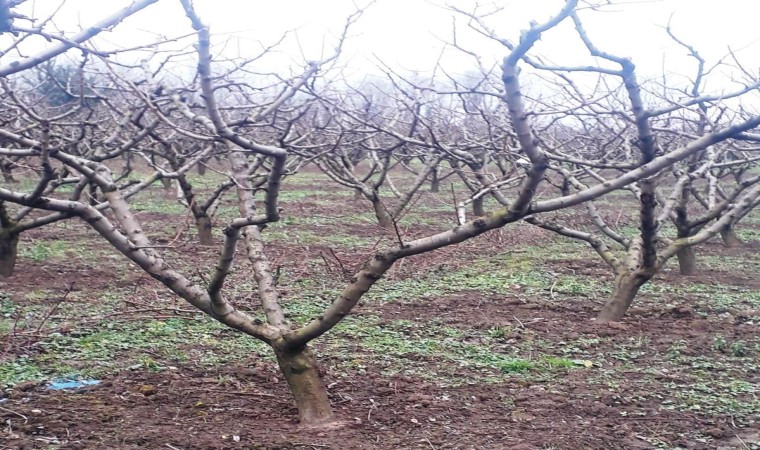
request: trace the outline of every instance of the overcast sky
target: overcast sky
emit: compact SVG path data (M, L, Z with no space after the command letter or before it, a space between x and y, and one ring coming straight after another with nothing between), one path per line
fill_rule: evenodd
M756 0L658 0L652 1L616 1L602 12L584 12L582 16L590 36L603 50L632 58L645 74L659 74L664 66L667 73L693 73L694 62L684 57L684 50L668 40L662 28L672 15L673 30L683 39L696 47L709 62L725 56L730 45L756 74L760 60L760 27L756 24L760 13L760 3ZM472 0L377 0L354 27L344 55L344 64L355 71L372 71L378 60L401 69L428 72L441 53L443 42L451 39L454 14L446 6L451 5L470 10L479 2L485 11L495 4L505 7L501 14L489 18L488 23L500 35L515 42L530 20L543 21L560 9L563 0L509 0L476 2ZM227 54L255 54L259 42L272 43L285 31L295 30L293 37L281 49L294 62L318 58L325 48L331 49L344 20L355 8L353 0L194 0L204 21L210 25L216 43L228 41ZM177 35L191 31L177 0L162 0L131 19L116 31L106 34L103 39L116 46L133 45L139 42L148 42L157 35ZM77 23L90 24L129 2L129 0L68 0L54 22L63 30L75 30ZM536 50L556 63L577 63L586 53L572 33L569 23L544 35ZM504 50L467 30L460 18L457 37L469 49L482 55L486 64L498 63ZM468 71L473 60L449 49L445 54L445 65L450 71L462 73ZM53 0L27 0L23 12L39 17L61 2ZM104 49L110 45L100 41Z

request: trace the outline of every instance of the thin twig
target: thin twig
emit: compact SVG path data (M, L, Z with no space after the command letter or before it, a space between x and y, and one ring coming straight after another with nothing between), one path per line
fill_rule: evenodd
M392 216L391 215L391 219L399 245L402 249L405 245L398 226L396 219Z
M62 297L59 298L57 302L51 310L45 315L34 333L39 333L42 328L46 322L51 316L60 306L66 299L72 290L74 286L74 282L71 282L64 293Z
M239 391L229 391L214 389L210 389L202 388L203 391L217 393L237 395L244 396L252 396L259 397L274 398L278 396L271 394L251 392Z
M345 277L346 276L347 276L351 273L346 268L340 259L337 255L332 247L328 247L333 257L336 261L340 267L341 270Z
M27 416L24 416L24 415L12 410L2 407L0 407L0 410L13 414L25 420L25 423L29 421L28 420Z

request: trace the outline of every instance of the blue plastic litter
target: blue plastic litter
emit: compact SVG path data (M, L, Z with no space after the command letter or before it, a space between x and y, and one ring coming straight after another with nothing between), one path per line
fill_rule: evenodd
M48 389L56 390L75 389L91 385L96 385L100 383L100 380L91 379L65 378L60 378L51 381L48 385Z

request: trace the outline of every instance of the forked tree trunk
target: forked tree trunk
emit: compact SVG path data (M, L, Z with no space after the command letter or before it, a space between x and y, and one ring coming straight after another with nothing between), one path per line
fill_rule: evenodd
M613 292L611 297L604 306L597 317L597 322L604 323L621 320L631 305L640 288L647 280L646 278L636 274L624 273L626 274L617 275L615 279Z
M481 217L485 215L484 204L484 197L482 196L477 198L473 199L472 203L473 215L477 217Z
M14 233L6 233L0 233L0 276L5 277L10 277L14 271L17 258L17 248L19 235Z
M696 251L694 247L685 247L678 251L677 255L679 264L680 274L684 276L691 276L696 274Z
M744 244L737 236L733 226L729 225L720 231L721 236L725 246L731 248L738 248L743 246Z
M195 218L196 226L198 234L200 245L208 246L214 244L212 233L212 223L210 218L206 215L202 215Z
M316 360L307 346L298 350L285 352L275 350L280 369L293 395L298 410L300 423L304 426L316 426L328 423L333 420L333 414L326 390L319 375Z

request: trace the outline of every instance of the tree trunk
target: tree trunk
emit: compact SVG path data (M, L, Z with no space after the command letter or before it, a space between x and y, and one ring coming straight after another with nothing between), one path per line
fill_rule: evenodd
M168 178L161 178L160 180L164 188L164 189L168 191L172 189L172 179Z
M440 190L440 182L438 174L438 170L434 168L431 172L432 178L430 186L430 192L433 193L438 193Z
M355 189L354 192L354 200L359 200L363 198L364 196L361 190L359 189Z
M646 278L635 274L627 274L617 275L615 279L613 293L611 297L604 306L597 317L597 323L606 323L612 321L618 321L623 318L625 314L631 305L640 288L647 280Z
M307 346L294 351L275 351L281 371L291 390L298 410L300 423L305 426L316 426L328 423L333 420L333 414L326 390L319 375L316 360Z
M212 223L210 218L206 215L202 215L195 218L196 225L200 244L206 246L214 244L212 233Z
M393 228L393 222L392 218L386 209L384 204L380 200L372 201L374 211L377 219L380 226L384 228Z
M684 276L691 276L696 274L696 251L694 247L685 247L680 250L677 254L679 265L680 270L680 274Z
M744 244L737 236L733 226L729 225L721 229L720 233L723 240L724 246L731 248L738 248L743 246Z
M196 165L197 174L201 176L205 176L207 169L206 165L202 162L198 162Z
M0 234L0 276L5 277L10 277L14 272L17 256L17 248L19 235L14 233L9 233L5 232L5 233Z
M472 203L473 215L477 217L480 217L485 216L484 203L484 197L482 196L473 200Z

